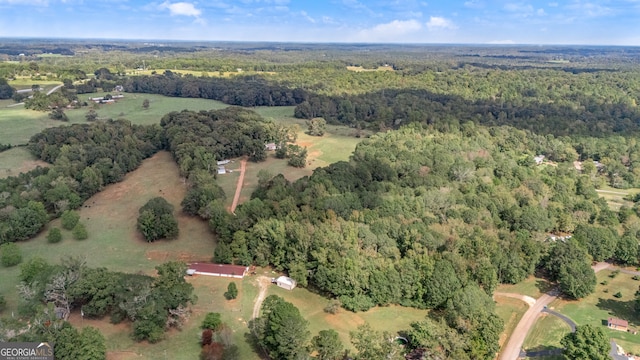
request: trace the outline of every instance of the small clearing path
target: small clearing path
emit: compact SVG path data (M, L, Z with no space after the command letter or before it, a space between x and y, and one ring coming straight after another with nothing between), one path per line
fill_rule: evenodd
M230 209L231 213L235 213L235 210L238 204L238 203L243 185L244 181L246 166L247 161L246 159L242 159L240 163L240 174L238 180L234 197L232 204Z
M48 91L46 95L50 95L57 90L63 86L63 84L59 85L58 85L50 90L51 91Z
M596 189L597 194L598 193L602 193L618 195L624 195L622 196L628 195L628 193L615 191L607 190L602 190Z
M257 280L259 288L259 293L255 301L253 309L252 319L256 319L259 315L262 304L266 297L268 287L271 283L271 279L265 276L259 276Z
M537 320L538 316L546 307L549 304L557 298L559 294L558 290L555 289L548 292L537 299L534 305L527 310L515 328L508 342L502 351L499 357L500 360L516 360L521 356L522 346L529 331ZM611 267L610 263L600 262L592 266L592 268L596 273L600 271Z
M536 301L537 300L532 297L515 293L508 293L496 292L495 291L494 296L500 296L513 298L518 299L523 301L529 305L529 307L535 305Z

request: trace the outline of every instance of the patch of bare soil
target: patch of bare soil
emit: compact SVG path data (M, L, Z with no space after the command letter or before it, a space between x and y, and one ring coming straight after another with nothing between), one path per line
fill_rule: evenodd
M266 297L268 287L271 283L271 279L265 276L261 276L256 279L258 283L259 289L259 293L254 303L252 318L253 320L259 316L261 306L263 302Z

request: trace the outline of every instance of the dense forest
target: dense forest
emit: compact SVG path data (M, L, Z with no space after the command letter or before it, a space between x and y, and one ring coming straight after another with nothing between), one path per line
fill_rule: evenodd
M556 283L565 297L579 299L594 291L596 280L590 262L610 260L622 264L638 265L640 230L640 197L628 198L636 204L613 211L595 190L605 185L617 188L640 187L639 124L640 73L630 65L632 55L604 56L595 48L563 52L558 49L427 48L405 46L393 57L385 55L388 48L353 45L359 53L335 51L332 47L301 45L283 52L260 43L212 50L205 45L189 50L190 58L179 57L180 47L141 47L121 57L118 65L105 66L91 53L68 59L63 68L37 55L46 49L79 55L90 43L76 48L35 47L25 61L0 64L0 99L24 100L26 108L63 113L81 93L116 90L218 100L233 106L221 110L169 112L155 125L139 126L122 119L51 128L31 137L27 149L50 166L0 180L0 244L26 240L38 234L50 219L66 216L106 185L117 182L158 150L170 150L188 187L181 211L206 220L217 239L214 262L270 266L348 310L357 311L393 304L435 310L406 330L409 351L418 358L494 359L503 325L491 297L499 283L516 284L535 272ZM80 259L65 259L59 266L33 258L20 269L21 313L42 323L53 320L55 327L35 326L24 331L19 340L45 338L58 344L73 359L75 346L104 354L104 340L92 330L79 332L53 317L81 306L89 317L131 321L135 340L160 341L166 328L180 325L184 309L192 302L192 289L182 278L185 269L179 262L159 266L157 278L86 267ZM257 190L230 215L223 202L227 195L216 182L217 161L240 157L258 162L267 159L265 144L276 143L279 156L304 149L293 147L298 128L267 121L246 106L291 106L297 118L378 132L361 142L348 160L315 169L313 174L290 183L283 175L261 171ZM274 358L298 358L341 349L330 330L312 338L297 308L278 297L269 297L252 326L251 340ZM394 346L380 345L371 339L388 337L363 326L351 335L358 359L399 356ZM36 91L30 99L18 94L5 80L19 76L46 77L64 81L62 90L51 95ZM126 71L149 59L141 71L152 69L157 73L141 75ZM0 48L12 57L13 45ZM177 70L202 71L200 77ZM104 45L102 51L126 51Z

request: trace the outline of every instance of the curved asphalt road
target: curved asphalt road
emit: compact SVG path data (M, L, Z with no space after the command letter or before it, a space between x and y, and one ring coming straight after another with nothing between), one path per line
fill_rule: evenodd
M549 304L556 299L558 295L558 291L554 289L538 298L533 306L532 306L527 310L514 330L508 342L498 358L501 360L517 360L520 356L523 343L530 329L534 324L538 316L546 307ZM601 262L591 266L596 273L609 267L610 264Z

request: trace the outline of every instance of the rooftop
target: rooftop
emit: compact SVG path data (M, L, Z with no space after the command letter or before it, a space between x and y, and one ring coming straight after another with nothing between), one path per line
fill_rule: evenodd
M223 274L232 275L241 275L248 270L248 267L244 266L225 264L201 263L192 263L189 265L189 269L193 269L198 272L211 273Z

